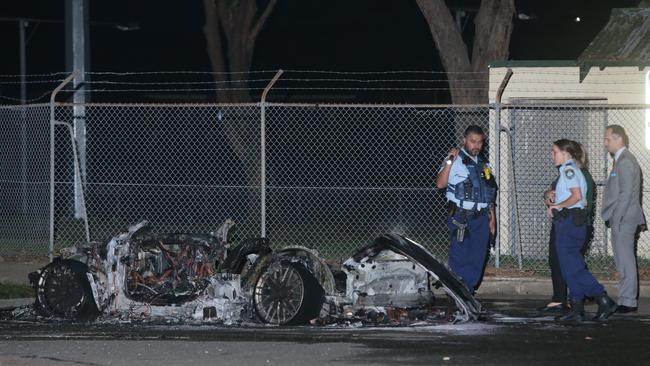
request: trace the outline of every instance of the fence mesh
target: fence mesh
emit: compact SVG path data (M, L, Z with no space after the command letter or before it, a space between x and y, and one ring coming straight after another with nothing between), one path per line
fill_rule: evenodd
M601 144L605 125L621 124L631 137L631 151L636 154L644 173L650 169L650 160L645 147L645 111L642 107L546 104L479 106L347 105L306 105L266 104L266 233L275 246L301 245L314 248L327 258L342 259L383 232L401 232L424 244L441 259L446 259L448 243L444 194L434 188L435 175L450 148L460 145L464 128L476 123L490 133L485 153L500 169L498 266L546 271L550 224L541 195L557 173L550 160L550 143L562 137L582 142L588 155L590 169L597 185L597 213L610 162ZM55 119L68 125L55 125L54 224L55 250L86 240L79 187L83 189L92 241L108 238L129 225L146 218L159 231L212 232L227 218L237 221L239 239L261 235L261 108L259 104L220 105L56 105ZM48 254L49 229L50 105L34 105L23 107L0 107L0 137L2 144L0 254ZM591 270L607 272L614 268L607 230L597 214L588 258ZM642 232L639 243L640 266L645 266L650 253L650 238ZM76 134L82 185L76 186L72 138Z
M269 236L274 242L284 244L298 244L318 248L327 257L342 258L384 232L401 232L424 244L437 253L444 255L447 247L444 196L433 187L439 165L450 148L456 145L458 131L473 123L488 126L488 108L438 108L347 106L291 107L275 105L269 109L267 150L268 216Z
M49 236L49 204L50 192L49 188L50 174L50 134L49 130L50 110L49 105L33 105L29 106L9 106L0 108L0 254L29 254L47 253Z
M172 107L112 106L86 106L83 116L75 115L74 107L57 107L57 118L61 121L84 121L86 130L86 167L81 169L85 184L85 198L92 240L106 238L129 225L142 220L149 220L155 230L181 232L210 232L216 230L223 221L229 218L237 221L240 235L245 237L259 235L260 219L260 121L259 108L254 105L240 106ZM57 245L65 246L79 240L81 220L76 219L72 155L69 133L61 128L57 140L57 177L55 226Z

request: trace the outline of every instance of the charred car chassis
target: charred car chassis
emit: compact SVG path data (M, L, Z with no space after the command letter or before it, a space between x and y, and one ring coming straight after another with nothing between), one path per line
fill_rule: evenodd
M273 251L266 239L249 239L233 246L231 242L234 223L228 219L217 232L209 234L156 234L145 220L105 242L94 242L67 250L51 263L29 276L36 293L35 309L41 316L78 320L93 320L99 317L128 320L149 319L173 319L186 322L215 322L227 324L258 322L280 325L327 323L353 319L388 324L433 320L444 321L468 321L481 317L481 306L457 277L438 261L421 245L401 235L385 234L356 252L338 268L332 268L312 250L304 247L291 247ZM443 299L436 298L434 292L446 294Z

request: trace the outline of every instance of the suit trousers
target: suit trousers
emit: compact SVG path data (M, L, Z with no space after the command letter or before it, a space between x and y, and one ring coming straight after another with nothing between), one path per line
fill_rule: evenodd
M614 257L619 276L619 289L618 304L630 307L637 307L638 293L638 269L634 250L635 244L635 237L638 226L622 223L618 225L612 225L611 231L614 253Z

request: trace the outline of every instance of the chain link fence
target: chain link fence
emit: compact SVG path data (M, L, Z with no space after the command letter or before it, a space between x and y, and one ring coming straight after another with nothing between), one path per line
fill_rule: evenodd
M261 138L262 104L207 105L55 104L53 227L54 250L86 240L84 217L86 213L90 240L107 239L129 225L146 218L158 231L211 232L229 217L238 223L238 238L258 236L263 229L262 206L265 210L265 232L275 246L301 245L317 249L325 258L342 259L383 232L401 232L424 244L443 261L446 257L448 244L444 193L435 190L435 176L450 148L461 143L462 132L469 124L478 124L490 133L485 153L496 165L500 186L498 207L499 225L498 249L490 262L500 267L547 271L549 222L541 196L557 173L550 160L550 144L558 138L570 138L582 143L589 157L589 168L598 185L596 213L610 164L601 143L606 124L621 124L631 137L631 151L636 154L644 172L650 171L650 159L645 146L645 109L641 106L536 104L475 106L365 105L314 105L264 104L265 160L265 199L262 203L262 159ZM50 105L32 105L23 107L0 107L0 137L2 143L0 255L47 255L49 251L50 167ZM588 255L591 270L606 272L614 268L610 241L603 222L596 216L594 236ZM650 256L650 238L642 232L638 250L641 267ZM77 135L77 160L71 140Z
M351 254L352 250L367 244L376 236L391 231L403 233L424 244L439 255L446 255L447 239L445 217L446 213L444 195L433 188L438 167L450 148L456 145L458 133L468 125L476 123L488 128L488 107L464 108L432 108L409 106L292 106L274 105L269 108L267 130L268 237L280 245L297 244L316 248L327 257L341 258Z
M10 106L0 107L0 255L27 253L32 254L47 254L49 234L50 168L50 105Z
M111 237L119 230L142 220L150 221L155 230L181 232L213 232L228 218L237 221L240 234L246 237L259 235L260 219L260 108L254 105L222 106L186 106L174 107L86 105L81 117L72 106L61 106L56 109L57 120L70 123L83 121L86 132L86 161L81 170L90 236L94 240ZM76 212L73 162L69 133L61 128L57 133L55 210L55 242L57 246L67 246L82 239L83 214Z

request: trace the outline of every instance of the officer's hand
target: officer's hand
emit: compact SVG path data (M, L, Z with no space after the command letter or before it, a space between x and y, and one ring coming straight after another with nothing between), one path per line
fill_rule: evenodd
M547 210L547 214L549 218L553 218L553 210L558 210L558 212L561 208L557 205L550 205Z
M554 204L555 200L555 191L553 190L546 190L544 194L544 201L547 206L550 206Z
M448 158L453 161L457 158L461 150L456 147L455 147L451 149L450 150L448 154Z
M495 215L490 215L489 220L489 231L491 236L497 235L496 234L496 219Z

